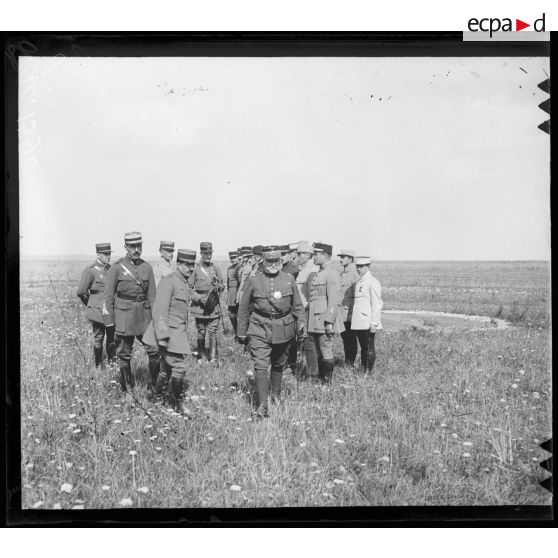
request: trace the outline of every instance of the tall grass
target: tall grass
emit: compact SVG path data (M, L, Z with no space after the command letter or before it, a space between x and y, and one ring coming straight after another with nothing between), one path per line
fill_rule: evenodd
M550 436L550 333L548 325L549 274L545 264L378 264L376 274L383 282L386 308L443 310L482 315L502 306L501 317L514 320L517 327L506 330L428 331L420 329L381 333L377 337L378 360L373 374L365 376L338 363L331 390L311 383L297 384L290 374L284 378L283 403L272 407L269 421L251 421L246 374L251 362L229 334L221 337L221 368L190 361L188 403L194 417L189 422L160 407L151 407L146 396L146 356L140 347L134 352L133 365L141 379L134 398L121 396L114 369L97 370L92 366L90 328L75 292L80 263L23 263L21 297L22 504L24 508L181 507L539 504L550 503L550 495L537 484L547 476L538 463L547 457L538 444ZM63 322L46 275L51 275L69 323ZM337 338L334 352L339 361L343 350Z

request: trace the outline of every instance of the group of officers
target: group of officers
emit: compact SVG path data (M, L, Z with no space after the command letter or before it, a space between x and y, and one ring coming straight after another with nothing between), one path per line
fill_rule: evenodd
M174 242L160 241L161 259L153 267L141 258L143 241L141 232L129 232L124 237L125 256L110 265L112 249L110 243L96 244L97 260L83 271L77 293L87 308L87 316L93 327L95 366L103 365L103 343L105 339L108 362L118 362L120 384L123 391L135 387L135 377L130 365L135 338L144 346L148 355L152 397L157 400L168 399L177 412L188 414L183 398L188 355L192 354L188 336L189 313L194 315L197 332L197 362L206 358L215 365L218 361L218 327L223 318L221 295L225 290L228 316L237 341L246 347L253 363L255 388L254 415L259 418L268 417L268 400L280 401L283 370L290 369L300 380L313 379L327 385L331 384L334 367L333 342L336 332L342 335L346 365L354 366L360 344L362 371L371 371L375 361L375 334L381 327L381 283L370 273L370 257L356 257L352 250L339 250L341 272L332 261L333 247L325 243L304 241L280 246L245 246L229 253L230 264L225 279L219 269L212 261L213 247L211 242L201 242L199 262L195 250L178 249L174 260Z

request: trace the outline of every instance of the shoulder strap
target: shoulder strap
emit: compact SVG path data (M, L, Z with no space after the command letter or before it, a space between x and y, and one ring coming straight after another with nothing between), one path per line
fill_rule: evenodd
M143 287L142 283L138 280L135 277L126 266L122 263L119 263L120 267L124 270L124 275L129 275L133 278L132 279L136 284L136 285L140 287L144 293L145 294L147 294L147 290Z

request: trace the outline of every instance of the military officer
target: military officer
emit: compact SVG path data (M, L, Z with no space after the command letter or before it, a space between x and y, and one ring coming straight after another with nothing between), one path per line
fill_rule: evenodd
M169 391L171 403L175 409L183 414L189 414L183 403L183 389L185 380L186 366L185 356L192 354L187 334L190 303L201 299L201 295L190 289L188 282L194 268L197 253L193 250L179 249L177 253L176 270L162 279L158 289L155 303L153 309L153 319L144 336L144 342L158 346L162 358L160 371L155 386L155 396L161 398L170 376Z
M262 252L263 245L256 245L251 249L252 253L251 257L249 259L250 267L243 268L241 275L241 279L237 296L237 300L240 301L242 294L247 283L248 276L253 276L264 268L262 267L263 263Z
M154 274L156 287L158 287L160 280L165 276L176 270L176 266L173 261L174 253L174 242L170 241L160 241L160 252L161 258L153 267L153 272Z
M288 252L285 259L282 271L289 273L296 279L298 274L300 270L300 265L297 257L297 253L298 243L291 243L281 248L288 248Z
M76 294L87 307L86 315L92 325L94 340L93 350L94 354L95 367L102 366L103 341L106 333L106 348L108 363L113 362L115 357L114 326L105 326L101 311L103 303L106 276L110 266L110 260L112 251L110 243L96 243L96 261L85 268L82 274Z
M280 399L282 375L287 359L287 353L290 341L295 335L297 331L304 332L303 309L298 291L291 275L280 272L280 251L268 246L262 249L263 261L263 271L249 277L239 305L238 320L238 338L241 343L249 342L249 349L254 365L257 396L256 401L256 417L261 418L268 417L268 398L270 386L272 399L276 401Z
M372 371L376 359L375 344L375 336L377 331L382 329L381 320L381 312L383 304L381 293L381 286L379 282L370 272L371 257L357 257L355 262L359 277L354 287L354 302L351 319L351 328L356 334L361 350L361 363L364 373Z
M338 254L342 267L340 275L340 319L343 321L345 330L341 333L344 349L345 359L345 363L351 367L354 363L357 352L357 340L355 332L351 330L350 318L349 314L354 300L354 286L359 278L356 267L354 263L355 251L348 249L341 249Z
M313 263L313 248L309 241L301 241L297 243L297 260L300 265L300 271L297 275L296 279L296 283L305 312L305 317L306 331L308 331L308 318L309 304L308 304L311 281L319 269L319 267ZM314 378L318 376L318 361L316 349L313 338L306 334L303 339L302 344L307 368L302 375L302 377L307 375Z
M156 292L155 282L152 267L140 257L142 253L142 237L140 232L130 232L125 234L125 244L126 256L116 261L109 270L106 280L103 311L109 324L114 324L117 343L117 353L120 370L120 383L123 391L127 390L128 384L132 389L135 385L135 378L131 368L131 361L134 339L138 339L145 347L149 358L149 369L152 385L156 382L160 367L160 357L157 346L147 344L141 339L152 318L151 309L155 300Z
M212 262L213 247L211 242L200 242L200 262L196 264L189 280L190 287L202 296L198 301L192 300L191 312L194 316L197 330L198 362L206 356L206 346L205 341L207 332L209 336L209 361L217 364L217 334L220 315L220 305L211 310L206 308L205 303L210 292L216 287L219 295L224 289L224 284L221 272Z
M233 252L229 252L230 265L227 271L227 305L229 318L236 338L238 304L236 299L238 292L240 267L239 256L239 252L235 251Z
M334 333L343 331L343 324L338 320L339 310L340 276L333 266L331 258L332 252L332 245L316 242L313 246L314 253L313 258L315 264L319 266L319 270L313 278L310 285L309 300L308 331L313 339L318 357L319 380L324 384L330 384L334 367L333 346Z

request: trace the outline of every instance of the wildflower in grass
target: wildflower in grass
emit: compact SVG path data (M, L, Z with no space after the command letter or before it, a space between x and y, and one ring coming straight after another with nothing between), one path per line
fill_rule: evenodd
M40 500L36 502L35 502L32 507L33 509L37 509L41 507L44 503L44 502Z
M230 490L234 492L237 492L241 490L241 487L238 485L234 484L230 486Z
M303 448L306 447L307 443L306 445L306 442L300 442L299 445L299 447Z
M447 424L443 423L442 423L439 425L443 428L446 428L447 426Z
M68 417L69 419L73 419L76 418L76 414L69 414Z
M538 461L538 458L536 457L532 457L533 462L534 461Z
M237 417L232 415L231 415L227 417L229 421L230 420L237 420Z
M153 441L159 437L156 435L154 435L150 437L150 441Z
M338 485L345 484L345 481L341 479L335 478L333 482Z
M122 423L122 421L118 419L115 419L113 422L113 424L118 424Z
M499 400L501 401L499 402L505 403L506 401L507 400L503 398Z
M137 444L141 443L141 439L137 439L133 440L134 442L135 443L139 443Z
M124 507L128 507L132 506L133 501L129 498L123 498L119 503L120 506Z
M158 447L153 448L157 451L162 451L162 447L157 446Z
M481 422L479 421L475 421L475 425L477 426L481 426Z
M317 467L319 466L318 463L314 462L311 462L310 465L312 467Z
M139 493L147 494L149 492L149 488L144 486L137 489Z
M338 444L343 444L345 443L344 440L337 438L339 439L335 439L334 442Z
M518 384L515 383L510 386L514 389L517 389L518 388Z
M433 453L438 455L439 454L441 453L440 450L433 450Z
M134 450L130 450L129 453L129 455L133 456L137 455L137 452Z
M469 447L473 445L471 442L465 441L464 440L463 445Z
M108 485L102 485L101 488L102 491L106 491L110 490L111 487Z
M73 433L76 434L81 433L81 429L77 429L73 430Z
M389 456L385 455L378 459L378 461L385 463L389 463L390 461L390 460Z
M60 491L66 493L71 493L71 492L73 488L71 484L67 483L63 483L60 488Z
M533 394L532 394L534 399L538 399L540 398L540 394L537 392L533 392Z
M53 505L53 509L55 510L59 510L62 509L60 503L56 503Z
M525 373L525 372L522 368L520 371L519 369L519 374L522 375L526 374Z
M456 433L452 433L452 437L455 439L459 438L458 437L458 434Z
M463 453L463 455L462 453L463 457L467 458L471 457L470 453Z

